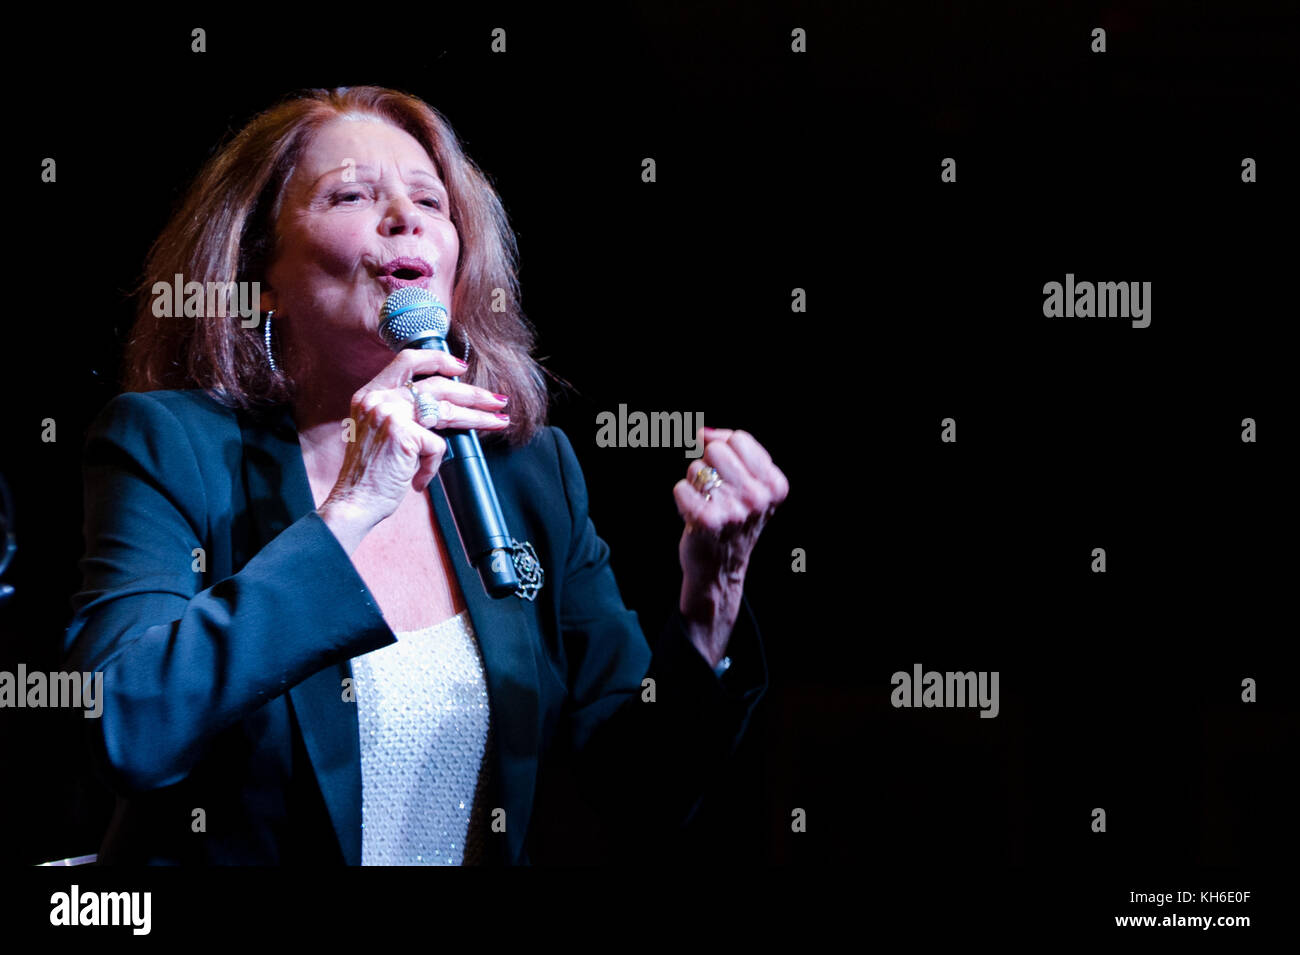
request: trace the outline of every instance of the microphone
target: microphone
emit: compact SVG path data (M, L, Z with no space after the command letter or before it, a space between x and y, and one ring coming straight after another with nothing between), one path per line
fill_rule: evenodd
M438 431L448 444L438 473L469 563L477 569L485 590L490 596L498 598L514 594L520 585L514 566L511 540L483 454L476 431L447 429ZM379 334L394 353L409 348L448 351L446 339L450 318L447 309L431 291L415 286L407 286L393 291L385 300L380 313Z

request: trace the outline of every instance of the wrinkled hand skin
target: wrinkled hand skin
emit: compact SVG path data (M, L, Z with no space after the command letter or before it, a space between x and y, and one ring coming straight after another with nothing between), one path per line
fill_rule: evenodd
M764 526L789 493L788 481L763 447L747 431L701 427L699 437L705 444L703 455L688 467L687 476L674 486L674 496L685 526L678 548L683 576L679 608L686 621L691 641L713 668L722 660L741 605L744 581L751 553ZM693 485L694 477L706 466L714 467L723 483L710 491L708 498Z

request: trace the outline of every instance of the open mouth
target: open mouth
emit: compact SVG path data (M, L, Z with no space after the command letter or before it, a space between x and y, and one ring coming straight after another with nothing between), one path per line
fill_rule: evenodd
M433 273L433 269L430 263L422 258L406 257L399 257L384 263L378 270L379 276L391 276L400 280L413 280L431 277Z
M414 285L429 288L433 274L433 269L430 263L424 259L411 257L400 257L387 262L377 270L377 277L379 281L389 293L399 288Z

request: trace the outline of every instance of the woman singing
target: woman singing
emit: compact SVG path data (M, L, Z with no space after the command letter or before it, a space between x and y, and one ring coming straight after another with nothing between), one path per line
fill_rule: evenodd
M588 511L584 478L566 434L546 424L547 389L518 300L515 240L498 197L440 114L418 99L388 89L358 87L312 91L259 115L208 162L151 250L135 329L127 349L125 387L92 425L84 449L86 551L62 668L103 673L103 717L88 721L93 762L118 799L98 862L168 864L527 864L542 768L564 753L605 830L636 841L686 824L710 776L734 749L768 680L761 642L742 590L752 547L789 485L762 446L742 430L703 429L704 452L672 490L684 525L678 555L683 576L676 610L653 647L624 603ZM490 597L466 555L438 475L447 447L440 430L476 429L515 551L521 589L507 597ZM450 305L449 349L393 351L378 332L381 305L395 288L417 284ZM179 274L188 283L259 292L253 322L223 307L195 317L158 304Z

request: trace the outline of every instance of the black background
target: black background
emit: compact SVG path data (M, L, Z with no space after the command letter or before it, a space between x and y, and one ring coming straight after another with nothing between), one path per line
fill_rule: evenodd
M538 355L578 390L555 401L551 419L573 439L625 599L654 633L677 596L679 521L670 490L690 461L678 450L597 448L595 415L616 409L702 411L707 424L750 430L789 477L792 493L759 541L746 586L766 641L772 685L732 766L680 845L647 847L647 862L834 865L861 876L913 871L1093 888L1083 911L1093 923L1136 912L1126 893L1160 889L1144 875L1173 868L1191 875L1167 889L1265 886L1296 851L1294 600L1294 412L1295 237L1295 18L1280 4L1019 4L618 5L595 12L365 9L235 17L226 7L111 17L66 34L55 24L20 41L61 51L28 81L9 163L22 207L3 367L7 395L3 471L16 497L18 554L5 578L18 592L0 611L0 669L54 670L80 574L80 437L113 393L146 250L203 160L253 115L295 88L376 83L416 93L443 113L499 190L519 239L524 309L540 331ZM83 785L64 718L48 711L0 710L8 831L0 857L19 865L95 851L112 797ZM1001 715L890 707L890 675L920 662L928 669L1001 671ZM1152 282L1152 321L1044 319L1042 285L1076 280ZM940 160L957 158L958 183L939 182ZM941 419L957 419L958 444L939 442ZM792 28L808 30L808 54L790 53ZM45 156L58 159L58 183L38 181ZM1240 702L1242 678L1258 680L1259 703ZM192 27L207 29L207 53L189 52ZM1108 53L1089 52L1094 26L1107 29ZM1090 572L1092 548L1107 549L1108 573ZM793 288L807 290L808 313L790 313ZM491 53L491 29L507 29L507 53ZM1245 156L1257 160L1259 183L1240 182ZM1244 417L1258 422L1258 443L1239 441ZM1090 831L1092 808L1107 809L1107 833ZM793 808L807 810L807 833L789 831ZM57 419L57 442L39 440L43 418ZM792 549L806 549L807 573L791 573ZM658 182L640 181L645 156L656 159Z

